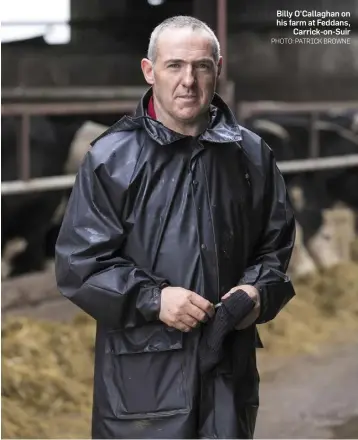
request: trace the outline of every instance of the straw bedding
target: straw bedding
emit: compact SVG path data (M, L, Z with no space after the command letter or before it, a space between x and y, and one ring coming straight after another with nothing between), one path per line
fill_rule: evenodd
M82 313L70 324L40 321L17 317L5 318L2 328L2 438L90 438L90 426L94 348L94 321ZM296 296L272 322L259 326L260 335L269 354L287 354L313 350L323 342L343 333L352 337L358 326L358 262L352 262L304 279L295 280ZM355 256L358 261L358 242L356 242Z

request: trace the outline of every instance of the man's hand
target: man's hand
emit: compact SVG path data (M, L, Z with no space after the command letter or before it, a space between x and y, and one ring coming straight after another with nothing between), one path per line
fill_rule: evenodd
M161 297L161 307L159 317L160 320L169 326L185 332L187 332L198 326L200 322L205 322L208 316L212 317L215 313L213 305L208 301L196 293L186 289L178 287L167 287L162 290Z
M260 296L258 290L254 287L250 285L243 285L239 286L236 286L223 296L222 300L226 299L239 289L241 289L245 291L255 303L255 307L252 310L235 328L237 330L245 329L251 325L256 321L259 316L260 312Z

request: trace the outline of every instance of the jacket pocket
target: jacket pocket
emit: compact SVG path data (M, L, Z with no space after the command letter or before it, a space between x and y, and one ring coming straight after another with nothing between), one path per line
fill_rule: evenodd
M123 331L112 332L108 334L106 352L110 359L108 373L105 379L108 387L107 391L116 417L122 419L134 419L138 418L145 419L168 416L189 411L184 363L183 336L182 332L170 328L160 323L152 323L141 327Z

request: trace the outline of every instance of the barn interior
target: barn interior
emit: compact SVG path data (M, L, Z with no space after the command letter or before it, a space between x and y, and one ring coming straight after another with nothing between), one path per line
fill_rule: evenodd
M76 173L90 142L125 114L131 114L147 87L140 69L140 60L146 53L150 32L165 18L176 15L192 15L206 22L218 35L224 61L218 91L230 105L240 124L259 134L273 150L285 178L297 221L297 237L289 271L295 283L297 296L274 321L258 326L265 348L259 351L259 366L262 382L268 386L291 361L300 365L302 356L321 356L322 349L335 353L343 344L357 349L358 308L356 299L358 295L358 81L358 0L272 0L67 0L66 19L57 16L43 20L43 13L26 13L24 3L13 1L25 14L23 18L12 12L2 23L1 55L2 59L1 171L2 267L2 435L6 438L89 438L92 394L93 355L95 322L58 293L54 273L54 247L64 211ZM353 438L358 435L358 420L353 417L358 408L351 405L338 417L336 409L319 413L304 427L296 428L275 424L268 408L258 426L258 438L289 438L295 434L307 438ZM277 26L278 11L304 11L336 12L346 25L326 25L325 30L346 29L349 34L331 37L331 41L296 40L291 26ZM350 398L332 394L343 409ZM327 431L316 431L316 421L323 417ZM287 399L294 395L290 387L286 386ZM262 400L272 398L268 390ZM37 8L46 7L38 0ZM26 29L23 38L19 30Z

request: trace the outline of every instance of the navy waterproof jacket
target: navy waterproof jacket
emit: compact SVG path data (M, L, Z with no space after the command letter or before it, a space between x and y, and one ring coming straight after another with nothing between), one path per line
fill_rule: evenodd
M272 151L261 138L238 124L228 107L218 95L214 96L210 110L211 122L207 130L197 137L185 136L172 131L148 116L146 110L151 93L151 88L142 99L134 117L125 116L95 141L80 167L68 205L56 246L56 276L60 292L97 321L92 438L252 438L258 405L258 376L255 353L258 339L255 324L244 330L232 332L226 343L225 357L213 372L201 377L198 368L198 349L202 327L186 333L168 327L158 320L161 290L164 285L179 286L194 291L216 304L233 286L250 283L260 289L261 311L257 324L271 320L294 295L294 290L286 271L294 245L295 221L283 178L277 167Z

